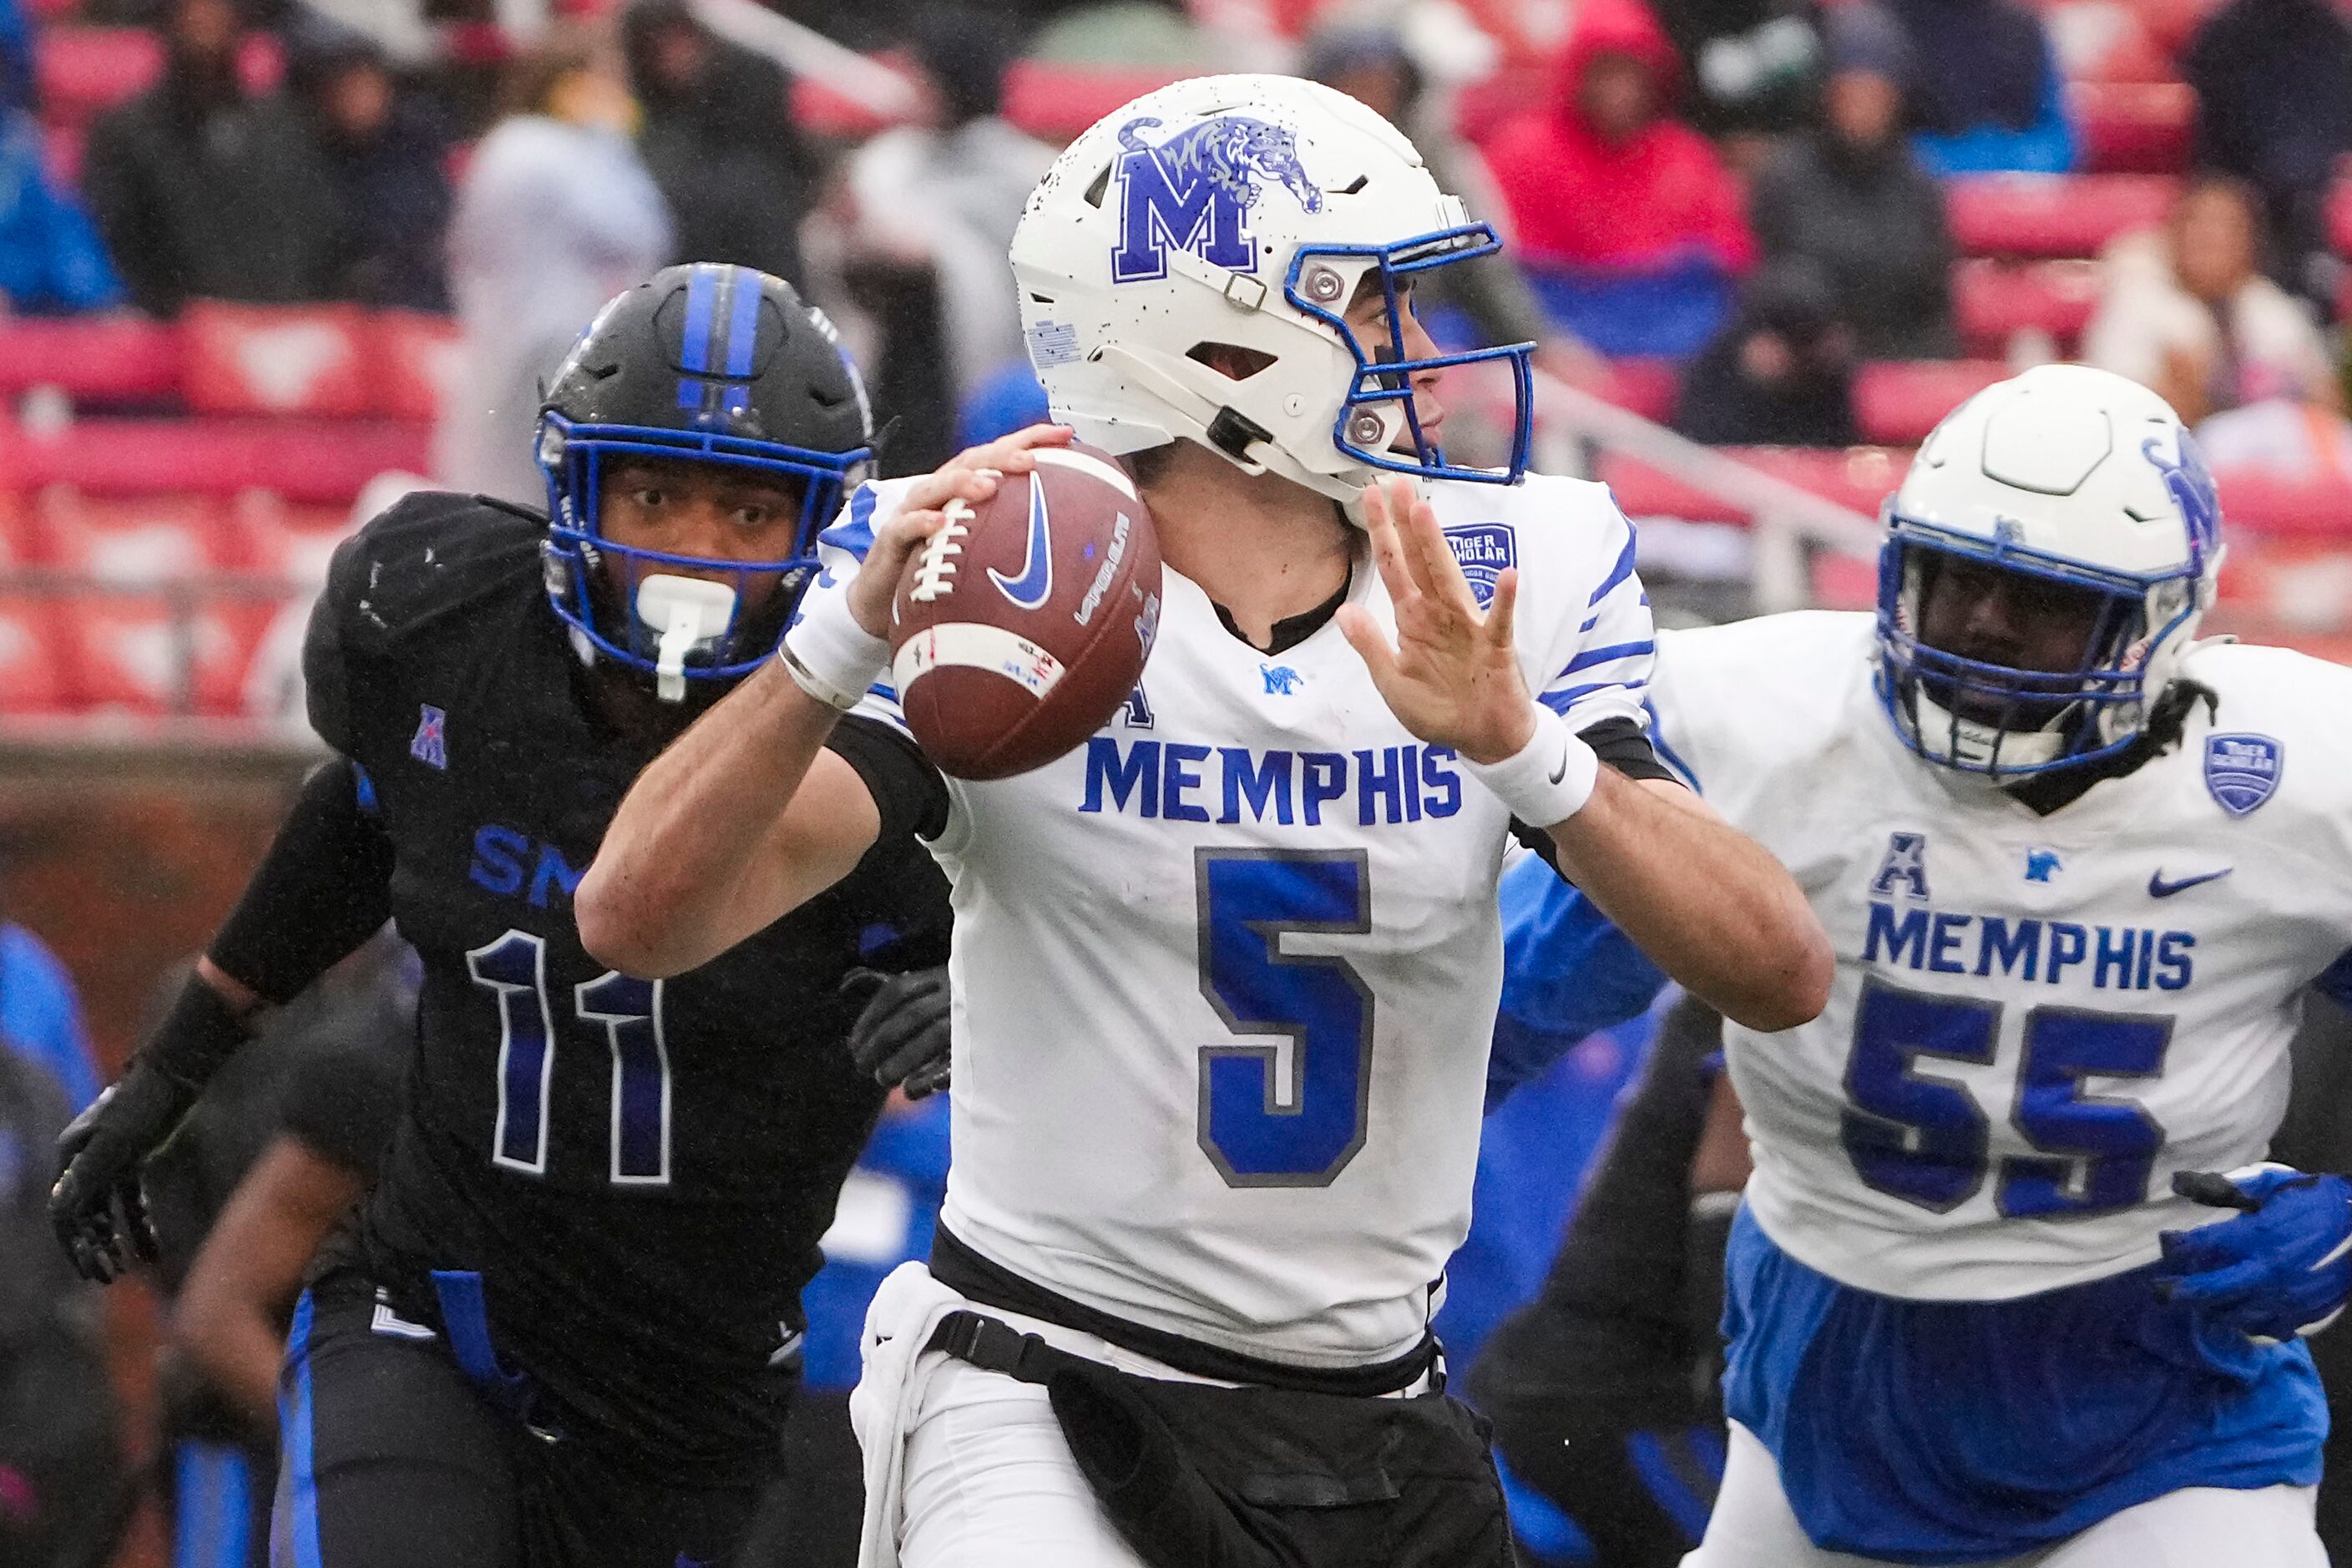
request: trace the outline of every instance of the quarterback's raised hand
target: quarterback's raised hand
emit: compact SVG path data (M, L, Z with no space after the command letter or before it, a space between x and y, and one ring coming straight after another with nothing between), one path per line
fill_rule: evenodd
M992 497L1005 475L1033 472L1035 447L1067 446L1075 433L1066 426L1035 425L961 452L937 469L912 481L902 496L898 510L878 528L861 571L848 588L848 606L862 628L875 637L887 637L892 598L908 560L945 521L944 508L957 500L973 506Z
M1342 631L1367 666L1377 689L1397 719L1425 742L1452 747L1472 763L1493 763L1513 756L1529 742L1537 719L1512 640L1517 574L1511 568L1499 573L1490 606L1482 611L1428 504L1417 499L1408 481L1367 487L1361 509L1377 565L1394 607L1397 637L1393 647L1374 617L1359 605L1347 605L1338 613Z
M852 970L840 985L845 994L867 998L846 1042L854 1065L883 1087L902 1087L908 1100L917 1100L949 1086L950 991L945 966L889 975L866 968Z
M2243 1211L2218 1224L2161 1234L2162 1261L2156 1273L2159 1293L2210 1318L2237 1328L2260 1343L2315 1333L2335 1320L2352 1293L2352 1182L2268 1163L2222 1173L2179 1172L2173 1179L2174 1191L2199 1203Z

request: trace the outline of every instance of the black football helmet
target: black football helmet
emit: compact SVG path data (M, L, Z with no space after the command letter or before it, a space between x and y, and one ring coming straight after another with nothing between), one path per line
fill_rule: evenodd
M782 279L745 267L700 263L669 267L605 305L561 366L540 410L536 458L549 486L551 525L545 550L547 592L557 615L602 657L656 677L660 696L682 700L686 678L727 681L750 673L772 653L814 563L815 537L871 465L874 436L868 396L832 324ZM734 466L787 479L803 495L792 557L750 563L635 549L601 537L598 480L605 459L617 456ZM734 579L732 604L717 586L693 595L706 616L679 634L678 595L698 586L661 572L667 565ZM772 574L782 578L782 589L755 605L744 580ZM596 569L605 556L630 558L642 571L611 574ZM656 583L657 603L638 604Z

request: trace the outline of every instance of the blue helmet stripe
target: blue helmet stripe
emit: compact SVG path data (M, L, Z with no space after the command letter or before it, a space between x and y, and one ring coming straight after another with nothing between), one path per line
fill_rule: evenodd
M680 368L690 374L705 374L709 371L718 283L715 268L704 265L695 267L690 275L681 346Z
M725 376L733 381L750 377L753 366L759 321L759 309L763 294L754 279L739 269L730 269L732 298L723 350Z

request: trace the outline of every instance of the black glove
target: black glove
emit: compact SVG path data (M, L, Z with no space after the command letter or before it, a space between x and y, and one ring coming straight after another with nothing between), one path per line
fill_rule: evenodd
M868 997L846 1043L854 1064L883 1086L900 1086L910 1101L949 1087L950 991L945 966L889 975L864 968L853 970L840 984L845 996L863 993Z
M66 1128L57 1142L60 1172L48 1204L53 1226L76 1270L86 1279L102 1285L129 1271L134 1260L152 1265L157 1259L156 1243L142 1187L141 1170L151 1154L167 1141L198 1097L198 1092L143 1061L135 1063Z
M171 1137L202 1093L204 1084L244 1039L242 1026L224 998L207 983L192 975L164 1023L134 1057L121 1078L68 1125L58 1141L59 1173L48 1203L52 1224L77 1272L91 1281L105 1284L129 1270L134 1260L154 1264L158 1251L141 1183L141 1168Z

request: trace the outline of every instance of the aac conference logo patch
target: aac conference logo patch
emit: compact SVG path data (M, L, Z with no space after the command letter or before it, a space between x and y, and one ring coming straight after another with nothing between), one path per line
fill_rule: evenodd
M2210 734L2206 742L2203 769L2206 784L2218 804L2232 816L2243 817L2261 806L2275 792L2283 773L2283 746L2273 737L2249 732Z

